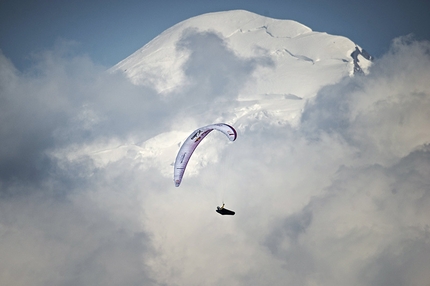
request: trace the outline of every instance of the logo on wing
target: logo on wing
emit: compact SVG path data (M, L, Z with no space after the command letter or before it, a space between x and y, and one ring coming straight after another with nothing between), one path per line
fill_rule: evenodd
M211 132L212 129L208 130L207 130L203 132L200 130L199 130L190 138L196 143L201 140L210 132Z

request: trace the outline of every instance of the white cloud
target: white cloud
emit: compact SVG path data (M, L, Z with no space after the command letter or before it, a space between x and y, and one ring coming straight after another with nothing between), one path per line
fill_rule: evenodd
M222 283L233 285L425 285L430 279L425 265L429 265L430 185L430 130L429 126L430 70L429 43L400 39L395 41L389 53L375 62L367 76L351 78L321 90L313 102L307 106L300 124L296 127L265 125L255 118L250 126L240 126L238 140L217 153L217 163L208 164L198 170L198 175L186 177L180 188L176 188L160 164L149 157L139 157L139 152L157 152L152 149L159 138L172 138L165 134L143 144L148 139L174 129L183 122L190 127L213 120L231 118L225 103L214 101L210 112L187 112L174 96L183 97L187 94L172 94L171 98L158 98L156 92L148 88L133 86L119 74L107 74L85 57L56 52L44 53L31 72L19 73L4 56L0 56L1 122L0 134L3 146L0 156L0 230L1 242L0 284L15 285L142 285L212 285ZM242 59L233 54L214 33L190 34L182 43L187 50L202 44L190 56L184 73L197 84L188 86L187 92L194 100L204 90L211 98L201 97L201 105L216 95L229 94L229 100L234 100L242 83L246 82L256 65L271 65L260 59ZM101 162L94 159L107 147L118 148L118 158ZM215 214L215 208L222 200L237 213L234 217L223 217ZM226 142L212 133L212 139L196 151L202 155L205 148L212 151ZM214 70L207 71L199 58L199 53L209 53ZM175 141L162 156L175 158ZM236 68L234 78L228 71L230 66ZM213 52L203 45L211 40ZM210 85L199 88L201 79ZM121 148L127 144L135 148Z

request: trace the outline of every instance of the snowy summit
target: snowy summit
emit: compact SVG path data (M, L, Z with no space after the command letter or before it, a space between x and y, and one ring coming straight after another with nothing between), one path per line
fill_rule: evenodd
M178 101L178 112L186 112L191 120L179 116L173 131L164 132L138 146L123 146L109 152L104 152L102 161L107 162L120 158L131 149L140 154L135 157L146 163L148 159L156 161L157 168L167 177L171 176L171 164L178 147L193 129L204 125L223 121L241 130L261 124L298 126L307 100L314 98L321 88L339 82L342 78L353 76L357 73L366 73L371 63L370 58L364 50L347 38L313 31L308 27L295 21L273 19L242 10L234 10L200 15L179 23L168 29L143 47L110 69L111 72L123 72L134 84L147 87L154 90L163 98ZM210 158L201 158L196 155L195 167L205 165L216 160L215 155ZM191 166L189 173L195 174Z
M294 122L307 99L313 98L321 87L338 82L341 78L352 75L358 71L366 72L370 64L370 57L357 45L347 38L314 31L304 25L294 21L273 19L242 10L209 13L186 20L168 29L146 45L116 65L111 69L123 71L135 84L153 87L161 94L166 95L177 93L191 83L187 75L187 63L194 54L193 48L198 46L196 35L209 42L209 36L218 37L227 50L244 60L258 59L266 63L259 66L251 73L249 82L238 91L237 101L257 100L262 104L275 100L277 108L273 112L288 108L288 114L281 115L282 119ZM187 43L187 39L197 41L194 47ZM218 56L207 52L208 57Z

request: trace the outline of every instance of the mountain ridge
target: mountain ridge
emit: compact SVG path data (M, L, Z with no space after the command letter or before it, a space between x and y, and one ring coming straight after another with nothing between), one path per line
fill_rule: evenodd
M349 74L352 75L357 67L366 73L370 63L369 60L362 56L362 49L347 38L340 36L335 36L313 31L308 27L292 20L281 20L265 17L243 10L232 10L232 11L208 13L185 20L169 28L140 49L110 69L113 71L122 71L134 83L138 85L146 85L154 88L160 93L168 93L182 85L185 80L182 69L185 62L189 56L185 51L177 51L177 43L189 28L193 28L198 32L214 32L223 37L229 48L242 57L255 57L264 50L276 61L281 65L289 59L281 59L284 53L296 59L306 59L314 64L326 60L344 60ZM353 59L352 54L357 50L359 51ZM317 50L315 46L317 42L320 46Z

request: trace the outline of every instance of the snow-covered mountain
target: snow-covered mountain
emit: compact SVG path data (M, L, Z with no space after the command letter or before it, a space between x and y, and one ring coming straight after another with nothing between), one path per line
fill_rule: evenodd
M136 84L153 86L157 91L164 94L173 91L188 83L183 68L190 55L190 50L178 49L178 43L188 29L193 29L199 32L212 32L218 34L225 42L228 48L240 57L247 58L262 56L270 58L275 65L269 69L258 69L253 75L257 81L238 95L242 98L270 94L286 94L295 95L303 99L313 97L320 87L327 84L336 82L345 75L353 75L354 71L363 70L365 73L369 65L370 56L357 45L347 38L314 31L304 25L294 21L273 19L242 10L209 13L186 20L168 29L146 45L116 65L112 70L122 70Z
M226 122L241 130L263 122L272 125L298 125L306 101L311 99L324 87L335 83L358 72L366 73L371 63L369 55L359 46L347 38L315 31L295 21L273 19L242 10L229 11L205 14L183 21L168 29L143 47L110 69L111 72L122 72L135 84L152 88L162 97L168 99L181 98L187 103L182 106L193 119L191 124L176 126L175 131L166 131L138 146L131 146L115 142L119 147L103 153L99 160L107 162L121 158L121 154L130 154L130 148L139 154L135 158L147 162L148 158L167 176L172 175L171 164L178 147L191 131L200 126L216 122ZM195 165L206 165L202 158L196 158ZM210 104L207 111L203 117L201 107ZM212 161L217 159L206 158L205 160ZM224 74L227 78L217 78ZM193 166L188 172L193 173Z
M186 20L168 29L146 45L116 65L110 70L124 72L134 84L152 87L163 96L173 95L186 89L190 82L186 70L191 54L195 52L192 47L182 47L184 39L192 33L211 33L219 37L228 50L236 56L245 60L259 59L265 62L254 69L249 75L249 79L231 99L241 102L240 106L233 111L237 118L225 118L232 124L247 118L264 115L269 123L297 124L307 99L313 98L322 87L338 82L342 78L360 72L367 73L371 58L364 50L347 38L314 31L295 21L273 19L242 10L209 13ZM206 56L211 57L210 51Z

